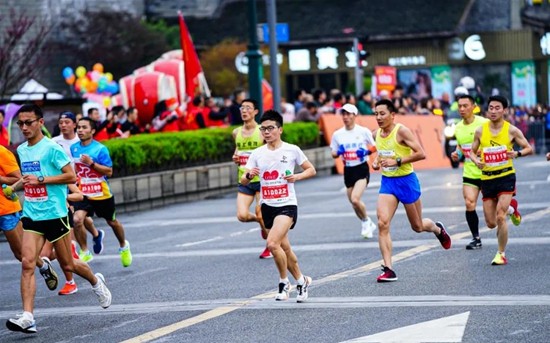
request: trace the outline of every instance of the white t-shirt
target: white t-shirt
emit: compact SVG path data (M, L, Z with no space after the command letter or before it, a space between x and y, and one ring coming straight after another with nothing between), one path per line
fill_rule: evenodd
M52 140L61 146L67 155L71 160L71 165L74 170L74 163L70 150L71 145L80 141L79 137L75 135L74 139L69 140L64 138L62 134L52 138Z
M301 165L308 160L304 153L298 146L284 142L277 150L270 150L267 144L255 149L250 156L246 165L246 169L251 169L255 167L260 168L261 203L275 207L280 207L290 205L297 205L297 200L294 187L294 183L287 182L283 177L293 173L296 165Z
M337 152L340 145L344 145L345 149L345 153L341 156L346 166L349 167L357 166L365 162L357 157L356 151L361 148L368 150L370 146L376 146L372 133L368 128L355 124L353 130L346 130L345 126L335 131L332 137L330 147L333 152Z

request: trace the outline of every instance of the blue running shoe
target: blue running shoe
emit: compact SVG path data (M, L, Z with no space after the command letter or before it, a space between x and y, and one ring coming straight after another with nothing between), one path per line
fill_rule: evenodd
M93 245L93 250L95 254L101 254L104 248L103 242L105 234L104 230L98 230L98 236L94 238L93 239L94 244Z

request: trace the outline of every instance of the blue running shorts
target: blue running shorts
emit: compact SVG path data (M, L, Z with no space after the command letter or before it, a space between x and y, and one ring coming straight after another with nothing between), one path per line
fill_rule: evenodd
M393 177L382 176L380 189L379 194L389 194L395 196L398 200L404 204L411 204L415 202L420 198L421 194L421 190L419 180L414 172L405 176Z
M248 195L253 196L260 192L260 182L252 182L247 185L246 186L241 184L238 185L238 192Z
M6 231L10 231L16 228L17 225L21 217L21 213L20 212L16 212L16 213L9 214L1 216L0 217L0 230Z

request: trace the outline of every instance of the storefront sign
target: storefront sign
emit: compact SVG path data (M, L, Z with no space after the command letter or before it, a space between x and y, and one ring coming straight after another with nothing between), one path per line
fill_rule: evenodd
M422 56L412 56L394 57L390 57L388 60L388 64L391 66L399 66L420 65L425 65L426 63L426 57L421 55Z
M237 71L243 74L248 74L248 57L247 57L245 52L241 52L236 56L235 61L235 65L237 69ZM270 56L268 55L262 55L261 58L262 58L262 62L264 66L268 66L270 63ZM280 65L283 63L283 56L281 53L277 53L277 64Z
M441 99L443 93L447 93L449 95L453 94L452 82L451 77L451 70L450 66L446 65L442 65L438 66L431 67L432 81L432 95L434 98Z
M337 58L339 54L337 49L332 47L326 47L322 48L316 49L316 56L318 60L317 68L320 70L329 69L327 68L334 69L338 69L338 65Z
M482 60L487 56L485 51L479 35L471 35L465 40L464 45L464 52L466 56L472 60L477 61Z
M541 37L540 42L541 51L543 55L550 55L550 32L547 32Z
M536 89L535 66L533 61L520 61L518 62L513 62L511 70L512 74L512 104L518 106L532 106L536 105Z

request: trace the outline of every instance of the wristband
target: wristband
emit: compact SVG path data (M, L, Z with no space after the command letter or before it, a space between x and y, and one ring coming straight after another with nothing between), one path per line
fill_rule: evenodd
M92 162L92 164L90 164L90 168L92 168L93 169L95 165L95 162Z
M396 160L398 168L399 166L400 168L402 164L402 160L399 156Z
M253 175L252 177L248 171L245 176L248 180L252 180L254 177Z
M521 151L517 151L517 155L518 159L520 157L522 157L522 155Z

